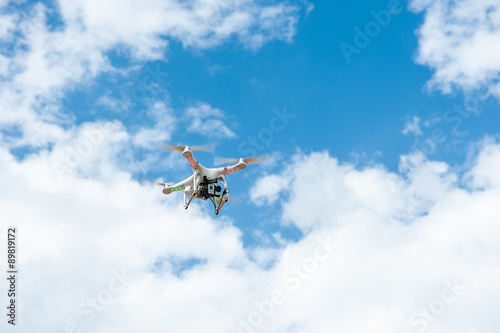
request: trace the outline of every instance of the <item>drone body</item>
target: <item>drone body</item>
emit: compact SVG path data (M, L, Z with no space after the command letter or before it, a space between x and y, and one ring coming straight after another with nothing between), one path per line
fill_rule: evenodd
M229 199L227 182L224 177L238 170L244 170L248 164L259 162L262 158L221 159L224 161L233 161L238 163L233 165L215 168L206 168L195 159L193 155L193 150L207 151L205 146L198 147L178 146L171 146L165 145L166 150L172 150L180 152L189 162L194 174L175 184L158 183L164 186L163 193L167 195L182 190L184 191L184 208L187 209L194 198L205 201L209 200L213 203L215 210L217 216L222 208ZM223 188L216 184L220 181L223 185Z

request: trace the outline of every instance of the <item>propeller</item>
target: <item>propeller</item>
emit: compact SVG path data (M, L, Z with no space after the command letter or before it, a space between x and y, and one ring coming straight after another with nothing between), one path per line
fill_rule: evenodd
M172 186L172 184L164 183L161 181L156 180L150 177L144 176L141 180L141 184L149 185L153 185L168 186Z
M228 197L228 203L235 207L241 205L244 201L244 199L240 197L239 197L232 196Z
M174 151L178 152L182 152L185 150L186 146L178 145L176 146L164 143L161 143L159 148L161 152ZM211 153L215 152L216 145L214 144L210 144L208 145L202 145L190 147L188 147L190 150L195 151L209 152Z
M259 155L261 156L243 158L243 161L247 164L263 163L267 160L268 156L267 154L263 155ZM234 158L229 158L215 157L214 160L214 165L226 164L231 163L236 163L240 161L240 159Z

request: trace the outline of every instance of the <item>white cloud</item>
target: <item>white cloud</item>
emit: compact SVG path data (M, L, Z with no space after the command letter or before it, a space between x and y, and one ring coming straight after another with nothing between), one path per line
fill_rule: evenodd
M15 27L15 19L16 19L15 15L2 15L2 21L0 21L0 40L9 39L11 38L11 33L14 31ZM1 9L2 5L0 2L0 7Z
M256 182L254 187L250 194L250 198L259 206L263 205L265 202L272 203L276 201L280 193L287 188L289 182L287 179L286 175L279 176L277 175L269 175L261 178Z
M407 120L402 131L404 135L412 134L417 135L422 135L423 133L420 128L420 118L416 116L413 116L411 120Z
M106 178L99 175L94 180L68 176L60 183L52 171L47 154L32 157L21 164L16 163L2 148L1 156L2 173L1 184L14 190L1 193L2 223L2 234L7 224L19 226L19 252L24 254L19 258L20 276L19 289L24 288L17 299L27 317L17 323L21 330L45 332L64 331L67 322L76 320L88 331L103 331L107 325L126 328L123 323L115 322L115 312L105 311L98 314L95 320L87 325L76 313L77 307L89 297L94 297L100 289L106 287L113 271L125 269L134 280L119 297L133 301L125 303L114 300L124 308L109 305L110 309L124 311L130 315L130 323L145 320L144 313L148 318L150 328L183 324L181 317L177 323L147 311L140 315L136 312L135 301L148 307L144 301L154 299L162 312L169 307L170 316L189 304L204 303L203 298L212 299L219 291L237 288L243 273L225 267L233 261L245 263L245 257L238 239L239 232L236 228L205 218L196 206L187 214L181 207L179 196L166 200L159 190L155 195L152 189L142 188L121 171L105 173ZM190 281L191 286L180 284L178 279L169 272L160 277L147 272L157 259L170 254L185 257L195 256L207 259L213 270L202 267L197 268L195 276L187 276L185 281ZM107 163L97 163L85 170L106 169ZM170 281L168 288L161 288L162 281ZM198 309L192 309L203 317L203 306ZM151 246L144 243L148 238L152 242ZM180 291L186 286L191 293ZM6 284L3 280L0 284L3 290ZM164 295L158 298L160 289Z
M500 187L500 168L497 167L500 165L500 154L497 153L497 147L492 139L488 139L484 148L479 153L476 163L472 167L468 175L467 174L470 185L477 189L480 189L496 187Z
M419 47L416 62L429 66L435 71L429 86L449 93L455 85L467 91L477 89L487 90L500 98L498 82L500 75L500 5L497 0L440 0L436 1L420 0L412 0L409 7L418 12L425 12L425 21L418 31Z
M359 171L351 165L340 163L325 153L297 156L293 164L275 177L289 180L288 199L283 206L283 223L292 223L309 235L297 245L321 234L319 230L332 232L342 245L338 260L328 261L304 283L300 291L293 295L293 300L283 305L280 313L270 318L267 332L283 330L294 323L300 324L300 332L388 332L443 332L492 331L496 325L495 315L473 310L478 308L487 309L500 305L495 299L500 295L500 289L494 281L500 276L500 227L497 222L500 217L500 207L493 203L500 200L499 174L492 169L500 156L500 144L487 140L482 145L480 154L465 179L471 185L480 186L479 190L466 190L459 186L459 178L445 163L429 161L422 155L410 155L402 157L400 174L389 172L381 167L369 167ZM452 282L456 277L460 283L468 286L453 302L445 305L446 314L437 315L442 290L446 287L445 278ZM419 312L426 307L432 319L427 321ZM270 179L268 175L260 180Z
M148 111L148 112L154 123L152 127L141 127L134 137L133 141L136 146L158 149L159 143L170 140L173 131L175 127L175 119L169 107L162 102L156 102Z
M126 139L120 126L108 125L108 132L115 142L101 145L93 152L92 163L81 163L81 172L67 176L63 182L59 182L50 165L64 147L33 155L19 163L4 148L0 149L0 187L8 190L0 192L1 232L9 225L19 226L20 268L19 299L22 311L17 328L27 332L62 332L68 322L75 321L81 329L99 333L112 330L127 332L165 330L197 333L201 324L211 332L237 332L238 318L245 320L256 311L255 300L267 307L273 289L282 289L285 298L254 332L268 332L417 332L423 324L419 309L431 307L427 332L493 332L499 324L493 312L476 309L498 309L500 265L500 207L500 175L493 166L500 158L500 144L485 140L466 177L472 191L459 186L458 178L445 163L428 161L421 155L408 155L402 159L401 173L392 173L379 166L359 170L340 163L325 153L299 154L277 179L286 178L290 183L283 209L284 222L294 224L307 233L298 243L283 243L283 249L254 248L249 252L243 248L240 231L223 215L214 220L202 204L183 210L180 196L163 196L160 191L140 186L123 169L117 146ZM77 308L106 289L115 272L124 269L131 278L123 291L115 294L112 302L87 323L88 317L77 313ZM447 304L443 315L433 309L449 284L456 280L467 288ZM202 262L175 275L176 264L190 258L199 258ZM340 246L329 256L319 245L331 236ZM314 268L315 254L327 257ZM303 265L310 271L292 272ZM408 323L411 318L421 320L419 325ZM448 288L447 297L455 295ZM0 287L5 289L5 278Z
M222 119L226 118L222 111L205 103L197 103L195 106L187 107L186 114L190 123L188 127L188 131L194 133L198 133L209 138L219 139L222 138L232 138L237 136L232 130L230 130Z
M252 47L259 47L265 42L275 39L290 41L294 34L299 8L284 2L266 5L261 5L251 0L237 1L208 1L184 2L172 0L168 1L147 0L140 5L133 1L109 1L104 4L98 1L63 1L62 9L66 16L71 19L81 18L86 26L93 30L106 32L105 38L116 39L125 41L131 45L136 45L139 53L147 53L163 44L157 36L161 34L180 40L185 46L200 48L212 47L223 42L233 35L237 36L243 44ZM257 38L261 43L256 43Z

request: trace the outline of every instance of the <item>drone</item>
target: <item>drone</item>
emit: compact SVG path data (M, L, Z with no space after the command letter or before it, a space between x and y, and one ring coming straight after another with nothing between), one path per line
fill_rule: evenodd
M266 156L249 157L236 159L232 158L214 158L214 164L220 164L235 163L237 164L215 168L206 168L194 158L193 151L215 152L215 145L193 146L194 147L184 146L174 146L166 144L162 144L159 151L173 151L180 152L188 161L192 169L193 175L175 184L171 184L155 181L155 183L164 187L163 192L166 195L180 191L184 191L184 208L188 209L193 199L197 199L206 201L209 200L213 203L215 211L215 215L218 215L222 208L230 200L227 183L225 177L237 171L246 169L247 165L255 163L263 162ZM218 185L219 180L223 186Z

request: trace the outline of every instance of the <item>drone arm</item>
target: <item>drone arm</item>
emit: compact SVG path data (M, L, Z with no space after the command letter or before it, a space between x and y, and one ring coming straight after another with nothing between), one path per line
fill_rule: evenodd
M217 171L217 175L218 177L222 176L226 176L236 171L245 169L246 167L246 163L242 162L239 163L234 165L223 167L216 169Z
M193 176L189 176L189 177L185 179L182 181L170 186L165 186L164 190L163 188L163 193L165 194L169 194L183 189L187 187L188 186L192 186L193 178Z
M197 165L198 167L199 163L194 157L191 150L185 150L183 153L183 155L189 162L193 170L197 170Z

